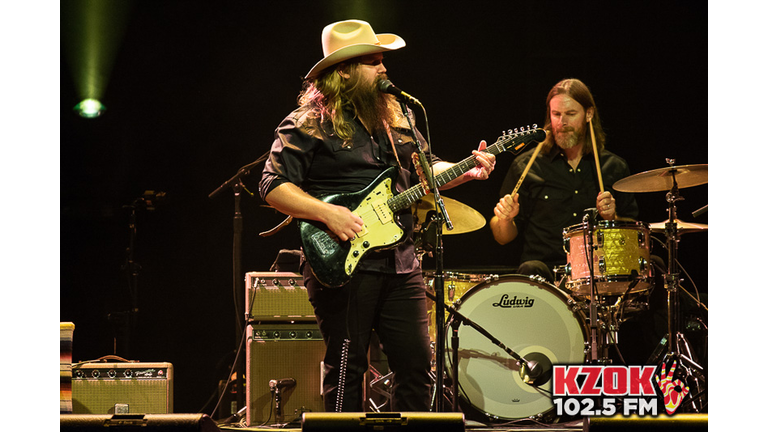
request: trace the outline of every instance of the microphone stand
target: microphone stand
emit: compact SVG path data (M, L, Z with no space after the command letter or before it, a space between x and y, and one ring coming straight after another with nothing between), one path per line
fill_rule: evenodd
M452 306L444 303L444 301L438 301L438 296L427 292L427 296L438 304L442 303L442 307L450 312L453 319L451 324L452 328L452 346L453 350L452 355L453 397L453 410L458 413L458 379L459 357L458 353L459 341L458 330L462 324L466 325L474 329L517 361L520 365L520 374L523 381L534 386L534 381L541 375L541 367L537 368L539 365L534 362L530 362L508 347L484 328L475 322L465 316Z
M222 191L231 188L234 193L233 240L233 291L235 311L236 353L240 352L245 326L244 295L245 297L244 276L242 269L242 242L243 224L242 215L240 207L241 193L244 188L242 177L247 176L253 168L267 159L267 153L255 161L239 169L236 174L207 196L212 199L219 195ZM236 377L235 382L237 407L244 407L245 401L243 378L245 371L245 358L240 359L236 355L235 362Z
M589 270L590 290L590 298L589 315L591 344L590 345L590 360L594 365L599 362L598 350L599 346L599 333L597 306L598 299L594 267L594 252L595 248L593 243L594 225L593 221L596 217L596 211L593 213L591 209L587 209L583 218L583 224L585 233L587 262Z
M435 355L436 359L436 375L435 390L436 396L435 412L444 412L442 393L444 384L445 320L444 290L444 278L443 257L444 253L442 237L443 224L444 222L450 231L454 228L445 208L444 202L435 183L431 165L427 162L425 153L416 135L414 126L405 103L400 101L401 108L409 124L416 146L422 170L427 180L428 187L433 194L437 212L432 221L437 222L434 253L436 265L434 283L435 295L442 301L436 301L435 315L436 339ZM423 109L423 105L417 104Z

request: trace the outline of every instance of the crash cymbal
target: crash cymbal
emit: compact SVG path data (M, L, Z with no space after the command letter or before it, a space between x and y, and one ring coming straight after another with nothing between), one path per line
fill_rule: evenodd
M708 164L699 164L697 165L671 166L666 168L657 169L640 173L627 177L616 182L612 187L617 191L634 193L639 192L649 192L668 191L672 189L673 185L673 180L676 181L678 188L684 188L696 186L708 183Z
M454 227L454 230L447 230L444 224L443 230L443 234L448 235L460 234L475 231L485 226L486 222L485 218L480 213L469 206L448 197L442 196L443 201L447 212ZM436 211L433 193L430 194L417 201L414 205L414 213L419 223L424 224L427 220L427 213L431 211Z
M704 224L699 224L686 222L676 219L675 221L677 228L678 235L679 234L708 231L708 225ZM666 221L650 224L649 226L652 232L665 233L666 225L669 220L664 220Z

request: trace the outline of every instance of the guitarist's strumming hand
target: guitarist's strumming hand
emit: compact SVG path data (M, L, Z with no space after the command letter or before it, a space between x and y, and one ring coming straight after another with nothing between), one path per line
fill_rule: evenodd
M363 230L364 220L345 207L328 203L328 207L323 219L323 223L342 241L351 240L355 235Z

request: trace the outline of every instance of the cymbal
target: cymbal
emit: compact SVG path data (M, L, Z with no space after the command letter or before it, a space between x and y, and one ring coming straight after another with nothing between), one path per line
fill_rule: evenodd
M672 166L665 168L657 169L632 175L616 182L613 186L615 190L623 192L649 192L668 191L672 189L673 185L673 178L679 188L684 188L696 186L708 183L708 164L698 164L696 165Z
M708 231L708 225L704 224L699 224L686 222L676 219L675 222L677 229L678 234ZM665 233L666 225L669 220L668 219L664 221L650 224L649 226L652 232Z
M454 226L454 230L447 230L444 223L443 230L443 234L448 235L460 234L475 231L485 226L486 222L485 218L480 213L469 206L448 197L442 196L445 207L449 217ZM414 205L414 214L418 222L423 225L427 219L427 212L436 210L433 193L426 196L416 201Z

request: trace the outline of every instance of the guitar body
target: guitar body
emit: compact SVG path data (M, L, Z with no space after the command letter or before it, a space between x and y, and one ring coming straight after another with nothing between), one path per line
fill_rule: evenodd
M397 167L390 167L382 173L363 190L352 193L334 194L319 198L325 202L346 207L362 218L364 222L363 230L352 240L342 242L322 223L304 220L298 221L299 230L305 258L310 265L315 276L324 286L332 288L343 286L350 280L362 258L371 251L393 247L404 240L404 232L395 215L410 208L415 201L427 193L420 184L415 185L395 196L395 185L398 172ZM543 141L546 137L546 132L534 126L534 130L530 128L503 134L493 145L487 147L484 151L495 155L507 150L517 154L531 141ZM474 157L470 156L435 176L435 184L438 188L474 168L477 164Z
M394 247L404 240L404 232L387 202L394 196L396 178L398 174L396 167L390 167L381 174L363 190L353 193L346 193L329 195L319 198L325 202L346 207L364 220L363 229L354 239L342 242L322 223L314 221L300 220L298 224L304 255L316 278L324 285L331 288L340 287L349 282L356 269L359 262L368 252Z

